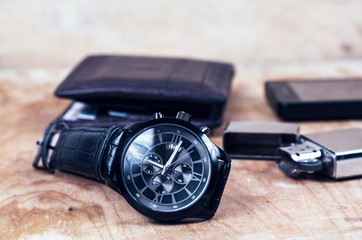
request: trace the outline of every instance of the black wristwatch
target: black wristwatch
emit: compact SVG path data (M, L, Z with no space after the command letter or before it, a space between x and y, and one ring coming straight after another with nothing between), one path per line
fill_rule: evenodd
M206 127L198 128L190 123L191 116L185 112L178 112L176 118L165 118L162 113L155 113L153 120L145 122L129 124L123 128L118 127L102 128L69 128L65 122L56 122L50 125L45 133L44 139L37 143L41 146L33 164L35 168L45 169L51 172L58 170L74 173L103 182L123 196L133 208L146 216L156 220L169 221L191 218L209 219L213 217L219 205L221 198L230 170L231 160L226 153L210 141L206 135L211 131ZM38 162L42 159L42 165Z

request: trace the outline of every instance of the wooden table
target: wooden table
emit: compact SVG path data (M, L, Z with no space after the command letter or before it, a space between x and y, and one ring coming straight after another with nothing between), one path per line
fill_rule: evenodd
M167 239L176 239L181 237L197 239L212 239L216 237L226 239L357 239L362 237L362 195L361 191L362 180L334 181L327 178L295 180L285 176L276 167L274 161L233 160L231 174L218 212L212 220L203 222L172 224L160 224L144 217L131 208L121 196L107 187L96 182L61 172L50 174L32 169L31 163L36 151L35 141L41 136L45 126L70 103L51 96L58 82L42 81L46 79L61 79L69 69L60 71L45 70L42 77L32 71L16 71L5 76L0 88L1 114L1 122L0 175L2 179L0 187L0 239L49 239L49 237L84 239L140 239L144 238ZM261 71L257 69L239 70L234 82L232 93L226 114L226 121L237 120L253 120L278 121L266 103L263 94L263 81L281 70L276 67ZM291 67L293 74L310 75L332 73L343 66L348 72L361 71L353 67L359 65L362 61L336 61L321 67L320 72L316 72L307 65L303 65ZM337 121L335 122L305 122L300 124L302 133L351 127L362 127L362 121ZM214 131L213 140L220 146L223 126Z
M362 23L360 12L362 2L358 0L344 1L290 1L286 0L230 1L229 5L216 0L198 4L190 0L177 5L170 2L143 1L137 4L112 0L96 4L77 0L53 1L43 3L35 1L31 5L26 1L5 1L0 4L0 140L0 239L283 239L362 239L362 179L335 181L326 178L295 180L284 175L276 167L274 161L248 160L233 160L231 173L218 212L212 220L200 222L173 224L161 224L146 218L131 208L121 196L104 185L66 173L51 174L33 169L31 164L37 149L35 143L42 135L45 127L70 103L65 100L56 99L51 93L76 63L87 54L100 52L176 56L223 60L233 62L237 71L225 117L225 123L229 121L280 121L269 108L264 97L263 84L268 79L275 79L362 76L362 51L361 47ZM362 127L362 120L341 121L300 122L301 134L352 127ZM224 125L213 131L212 141L221 146Z

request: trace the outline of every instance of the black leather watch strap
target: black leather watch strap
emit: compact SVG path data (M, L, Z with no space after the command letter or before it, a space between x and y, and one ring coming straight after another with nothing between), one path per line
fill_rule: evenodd
M212 215L210 218L215 214L218 207L220 203L223 193L229 174L231 167L231 158L221 149L215 145L219 152L219 159L223 161L218 161L218 169L219 167L218 177L214 192L213 193L210 199L210 201L208 205L209 210L211 211Z
M109 176L112 172L112 166L122 133L122 129L118 127L112 127L110 128L73 128L65 129L60 132L59 138L53 150L50 160L50 165L52 169L57 169L74 173L90 178L98 180L103 182L109 178Z

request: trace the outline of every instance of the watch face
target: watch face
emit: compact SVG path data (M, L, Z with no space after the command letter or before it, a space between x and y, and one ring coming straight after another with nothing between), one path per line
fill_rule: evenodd
M211 164L210 155L205 145L200 138L194 133L181 125L166 123L163 123L154 125L143 130L134 136L126 147L123 155L123 159L121 169L122 179L129 195L143 206L154 211L165 212L172 212L182 210L196 202L203 194L207 188L210 180L211 170Z

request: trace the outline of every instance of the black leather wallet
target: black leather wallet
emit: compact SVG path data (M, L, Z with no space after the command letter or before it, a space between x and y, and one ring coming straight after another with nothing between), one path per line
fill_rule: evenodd
M229 96L234 69L232 64L217 62L178 58L145 57L112 55L96 55L85 58L66 78L55 91L55 96L75 100L60 118L72 126L100 126L123 125L131 122L147 120L153 112L162 112L166 115L174 115L178 110L183 110L192 114L193 118L192 122L196 125L207 125L211 127L219 126L222 122L224 109Z

